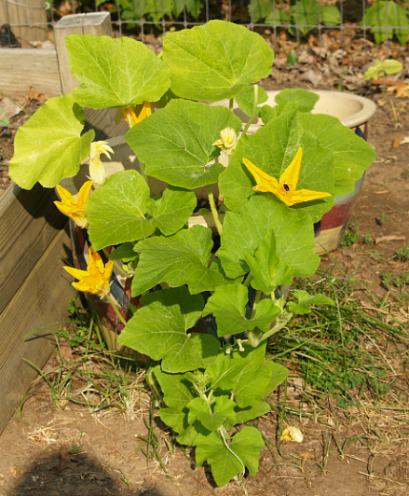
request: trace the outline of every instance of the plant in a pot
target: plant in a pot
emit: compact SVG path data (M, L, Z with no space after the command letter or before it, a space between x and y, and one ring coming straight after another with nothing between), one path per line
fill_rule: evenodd
M287 369L266 356L266 342L271 335L284 329L292 315L306 313L313 304L332 304L326 297L294 290L288 303L280 291L296 277L308 277L316 271L320 260L314 250L314 224L332 207L335 195L354 189L355 182L375 158L371 147L333 117L311 114L311 94L287 92L275 108L265 108L266 124L251 135L248 130L258 110L259 80L269 74L273 60L273 52L260 36L232 23L213 21L201 27L168 34L160 58L136 40L74 35L68 38L73 73L81 84L73 93L49 100L17 133L15 154L9 171L16 184L29 189L38 181L45 187L57 187L62 202L57 206L75 221L90 246L85 266L66 269L76 280L75 287L108 303L120 322L118 343L150 358L148 381L162 396L159 418L174 431L178 443L195 448L196 465L209 464L216 484L223 485L235 477L257 472L260 452L265 443L259 430L250 422L271 410L266 398L287 376ZM82 107L98 108L117 107L131 126L125 137L137 158L139 169L121 170L105 178L100 155L111 151L105 145L94 141L93 131L84 132ZM88 159L93 183L84 181L76 197L58 184L80 173L81 164ZM204 208L209 211L216 229L192 223L195 212L201 215ZM250 116L246 125L233 111L235 99ZM198 205L197 189L207 188L208 205ZM118 296L113 289L120 278L129 285ZM162 181L166 188L152 193L152 178ZM213 103L228 98L228 107Z

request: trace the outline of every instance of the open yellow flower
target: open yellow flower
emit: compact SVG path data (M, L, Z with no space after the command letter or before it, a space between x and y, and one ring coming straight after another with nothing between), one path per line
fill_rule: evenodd
M130 127L132 127L137 124L141 122L152 114L152 110L150 102L144 102L141 111L137 115L133 107L129 107L125 109L121 109L122 116Z
M66 189L60 185L55 186L61 201L54 201L54 203L60 212L72 219L80 228L87 228L87 220L85 214L85 206L91 189L94 182L90 180L85 182L81 187L77 195L73 195Z
M97 141L91 143L90 149L89 170L89 175L92 181L97 184L101 184L105 181L106 177L106 172L104 164L101 160L101 156L104 155L110 160L113 150L106 141Z
M273 194L284 203L288 206L325 198L332 196L327 192L322 192L305 189L301 189L297 190L297 186L300 174L303 151L300 146L291 162L282 174L278 180L253 164L250 160L243 158L243 162L254 178L257 184L252 189L258 192L269 192Z
M79 291L94 294L103 299L109 293L110 287L110 279L113 267L113 262L109 261L105 264L97 251L90 247L88 253L88 258L87 269L83 270L71 267L65 266L64 270L79 281L77 282L73 282L72 286Z

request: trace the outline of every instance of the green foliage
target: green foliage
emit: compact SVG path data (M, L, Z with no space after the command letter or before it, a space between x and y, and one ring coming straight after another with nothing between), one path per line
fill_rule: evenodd
M256 22L263 21L274 26L277 25L295 24L296 28L290 26L289 30L293 35L298 30L303 36L322 23L326 26L337 26L341 21L341 15L337 6L333 5L321 5L318 0L297 0L290 6L287 4L279 2L275 0L251 0L249 7L249 11L252 22Z
M227 127L231 127L238 131L241 124L239 119L226 108L218 107L210 107L206 104L177 99L172 101L163 109L159 110L148 119L130 129L126 135L126 140L145 166L146 173L174 186L191 189L210 184L216 183L219 175L224 169L214 154L215 150L214 142L219 136L221 130Z
M386 75L391 75L396 74L402 71L403 67L402 63L396 60L392 59L382 60L376 60L375 63L368 68L364 75L364 80L375 80Z
M82 109L74 103L72 94L51 98L30 117L17 131L14 144L15 152L9 166L10 178L22 188L31 189L37 181L44 187L53 187L59 184L62 179L76 175L83 160L88 156L90 144L94 138L94 134L92 130L82 135L84 115Z
M375 158L372 148L334 118L310 114L318 95L297 89L280 92L273 108L263 105L267 96L258 83L270 72L274 52L260 36L232 23L213 21L204 26L166 35L163 55L159 57L134 40L74 36L69 39L73 70L80 83L74 94L50 100L18 131L11 169L14 180L26 188L38 181L51 187L76 174L81 163L89 157L93 131L83 134L82 111L77 102L92 108L115 107L137 117L136 105L161 101L126 133L126 139L136 156L134 169L116 172L91 191L84 210L76 213L88 222L89 239L95 250L108 249L101 259L95 253L88 261L87 271L71 271L106 302L115 306L115 301L104 293L113 260L118 277L131 277L132 301L127 322L116 308L124 327L118 338L120 344L148 357L150 365L149 382L154 391L160 390L160 419L174 431L178 443L195 448L196 464L209 464L216 484L223 485L234 477L256 473L263 439L256 426L242 425L270 411L268 396L287 378L288 370L266 356L267 339L287 327L293 314L314 314L317 304L331 307L332 301L323 295L311 295L303 291L294 292L295 302L279 296L294 278L312 275L320 263L314 249L314 225L333 204L333 195L354 190L355 182ZM244 168L243 159L252 160L269 185L281 184L282 192L254 192L254 177ZM254 133L233 112L236 102L246 115L260 114L267 123ZM302 201L303 189L332 195L326 200ZM198 204L196 189L207 185L208 205L200 201L198 215L191 218ZM282 198L291 187L302 199L291 207ZM68 212L80 207L60 189L61 201L70 202ZM300 147L303 153L299 167L288 172ZM158 180L164 182L161 195L151 193ZM231 99L230 105L203 103L225 98ZM94 146L89 161L95 161ZM208 225L211 219L218 232Z
M391 0L376 0L374 4L366 10L362 22L363 26L370 27L376 43L381 43L396 36L396 37L401 44L405 44L409 39L409 27L408 12L406 8Z
M203 2L200 0L119 0L119 4L122 10L121 16L124 20L131 21L139 20L143 17L158 23L164 16L172 16L179 17L185 8L186 12L196 19L198 18L203 8Z
M163 60L168 66L172 74L171 79L171 89L175 95L186 99L214 101L233 97L245 86L269 75L274 55L272 50L259 35L250 31L243 26L228 24L223 21L215 20L209 22L205 25L186 30L165 34L164 41Z
M170 85L169 74L165 65L147 46L140 42L126 37L114 38L106 36L86 35L69 35L66 40L67 47L69 51L71 68L74 76L80 82L80 86L74 90L75 99L82 106L92 108L123 107L135 106L146 101L155 102L166 92Z

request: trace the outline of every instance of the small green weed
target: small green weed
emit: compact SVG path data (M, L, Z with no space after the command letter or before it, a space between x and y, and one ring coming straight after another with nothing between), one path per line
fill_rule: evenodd
M379 226L383 226L385 223L386 218L386 214L385 212L381 212L375 219L375 223Z
M409 272L407 271L400 274L394 274L390 272L385 272L381 273L381 284L384 289L388 290L394 287L399 289L409 285Z
M342 248L343 247L348 247L358 242L359 238L359 231L357 227L352 225L350 225L345 229L341 243Z
M402 247L395 251L393 258L398 261L405 262L409 260L409 246L405 244Z
M362 238L362 243L368 245L368 244L372 244L374 240L373 239L372 235L369 233L365 233Z

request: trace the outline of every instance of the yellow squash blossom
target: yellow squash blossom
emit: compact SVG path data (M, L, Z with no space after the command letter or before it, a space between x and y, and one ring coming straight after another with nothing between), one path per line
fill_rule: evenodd
M78 269L66 266L64 268L69 274L78 280L78 282L72 282L73 287L79 291L94 294L103 299L109 293L110 287L110 279L113 267L113 261L108 261L105 265L98 252L91 247L88 252L87 270Z
M286 441L291 442L302 443L304 438L303 434L300 429L294 426L287 426L283 431L281 435L280 440L281 442Z
M106 173L104 164L101 160L101 156L104 155L110 160L113 150L106 141L97 141L91 143L90 150L89 171L89 175L92 180L97 184L101 184L105 181L106 177Z
M73 195L66 189L60 185L57 185L56 189L61 201L54 201L54 203L58 209L65 215L72 219L80 228L87 228L87 220L85 214L85 206L91 189L94 182L90 180L85 182L80 189L77 195Z
M220 138L215 141L212 145L216 146L226 153L230 155L234 150L236 148L238 139L237 140L237 135L234 129L230 127L225 127L220 133Z
M121 110L122 115L125 120L130 128L137 124L141 122L152 114L152 110L150 102L145 102L142 107L142 108L138 115L132 107L130 107Z
M326 198L332 195L326 192L321 192L305 189L301 189L297 190L297 186L300 174L303 151L300 146L297 152L290 164L281 175L278 180L253 164L250 160L243 158L243 162L254 178L257 184L252 189L258 192L269 192L273 194L284 203L288 206L320 199Z

